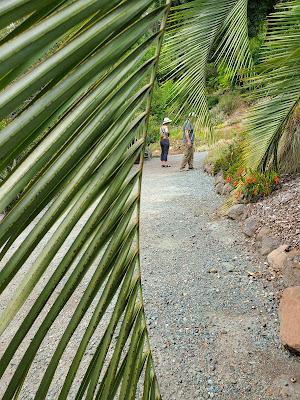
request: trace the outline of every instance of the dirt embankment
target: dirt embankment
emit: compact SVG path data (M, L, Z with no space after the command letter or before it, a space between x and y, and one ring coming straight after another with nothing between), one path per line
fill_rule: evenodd
M250 205L249 209L250 215L255 216L259 222L260 227L265 227L269 229L273 236L278 238L280 242L294 248L300 249L300 174L297 176L283 178L282 186L268 197L256 203Z

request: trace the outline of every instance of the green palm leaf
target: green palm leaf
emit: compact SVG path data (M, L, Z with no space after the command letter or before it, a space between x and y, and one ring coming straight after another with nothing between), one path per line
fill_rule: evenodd
M285 127L291 115L299 103L300 95L300 50L299 46L300 34L300 0L292 0L278 5L275 13L270 16L269 23L270 28L268 33L266 42L264 46L262 55L263 59L258 71L259 73L254 82L258 87L255 93L255 98L257 102L253 108L249 118L248 128L249 132L249 143L246 149L246 156L248 164L253 168L265 169L271 165L276 169L278 162L278 147Z
M247 0L223 0L219 1L207 0L194 0L185 5L174 8L175 13L170 20L171 27L166 42L165 51L169 59L174 60L167 66L173 70L170 76L177 77L174 92L174 97L180 97L183 105L181 111L192 110L196 112L200 123L211 131L212 129L206 97L205 83L207 62L212 58L218 63L225 65L233 76L238 72L242 75L252 64L249 46L247 20Z
M6 170L14 159L19 160L0 186L0 212L15 203L0 225L0 299L3 311L0 316L0 332L8 340L0 361L1 393L4 399L13 399L28 392L37 399L52 398L135 399L138 392L143 399L161 399L154 369L143 306L139 259L139 210L144 147L153 87L170 1L158 8L152 0L100 0L52 1L15 0L0 6L0 28L15 22L15 28L2 39L0 45L1 65L1 117L11 121L0 135L0 170ZM34 366L45 349L45 342L52 346L51 354L36 372ZM50 336L57 330L61 333L53 341ZM162 22L159 31L153 31L158 21ZM86 352L92 342L94 346L92 354ZM61 363L66 363L67 369L62 373ZM14 367L10 366L13 359L18 359ZM133 166L138 157L139 165Z

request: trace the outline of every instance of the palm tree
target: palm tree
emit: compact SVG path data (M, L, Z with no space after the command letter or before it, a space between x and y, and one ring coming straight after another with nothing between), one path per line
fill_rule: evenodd
M14 0L0 4L0 28L5 30L0 45L1 97L0 118L11 121L0 134L0 170L5 172L15 158L20 160L0 185L0 210L13 206L0 225L0 256L2 263L0 282L2 307L0 319L0 333L9 339L0 363L4 399L21 398L28 389L28 380L31 380L30 395L42 400L48 395L57 398L135 399L138 392L143 399L160 399L160 394L151 354L142 298L139 253L139 214L143 153L152 92L170 1L156 6L152 0L53 0L49 1ZM35 361L45 349L44 345L52 334L57 339L48 359L35 370ZM69 350L75 335L77 339L76 346ZM65 375L60 368L65 362L67 369ZM136 157L140 157L139 167L134 167ZM16 367L11 367L12 360L17 360ZM86 352L93 343L92 354ZM153 32L159 20L161 26Z
M269 17L269 29L262 53L262 60L257 69L258 73L254 80L257 89L254 93L254 97L257 102L252 108L248 123L249 141L246 151L247 163L263 170L270 166L278 170L280 157L278 151L280 147L288 148L294 141L293 131L285 129L299 104L300 96L300 50L299 46L300 32L300 0L293 0L278 4L275 13ZM299 148L295 148L294 161L292 160L293 150L287 152L284 162L297 163L299 167ZM295 168L291 165L290 169Z
M252 62L249 45L247 22L247 0L222 0L218 1L208 0L194 0L176 7L177 12L172 15L171 26L165 45L165 52L172 61L169 67L172 71L169 77L176 77L174 96L182 99L182 110L193 109L198 114L200 123L211 133L212 128L206 96L206 70L208 62L212 58L218 64L224 65L233 78L237 72L241 74L251 67Z
M208 61L213 59L217 65L224 65L233 78L238 74L242 79L249 78L253 97L257 101L250 113L248 128L249 136L249 142L246 148L246 160L250 167L264 170L269 167L278 167L278 149L284 140L286 149L292 139L290 135L283 135L284 129L294 111L299 103L300 87L300 56L299 47L300 25L300 0L283 1L277 5L275 12L269 17L269 28L266 40L262 52L262 62L254 68L249 47L248 22L247 14L248 0L193 0L176 8L176 12L172 20L173 24L166 41L166 52L169 58L173 59L172 64L173 71L171 75L177 78L175 86L175 95L183 99L183 109L192 108L198 113L201 124L206 127L211 135L212 127L206 97L206 69Z
M36 399L51 398L124 399L161 399L150 348L142 297L139 252L140 195L144 148L153 87L169 9L171 1L137 0L13 0L0 3L1 54L0 75L0 118L9 122L0 134L0 171L7 175L0 186L0 211L11 208L0 224L0 258L2 265L0 280L1 307L0 332L7 341L0 363L0 372L4 399L21 398L29 387ZM187 105L197 110L202 123L211 130L205 92L205 75L207 62L213 53L216 62L225 65L232 75L249 76L252 62L248 44L247 21L247 0L194 0L180 6L171 15L171 32L166 46L174 49L176 56L172 63L175 73L179 76L177 90L184 100L183 108ZM273 18L274 26L270 32L260 74L255 77L259 96L269 95L262 104L255 107L250 122L249 160L256 166L267 166L270 159L274 161L282 130L299 101L299 0L290 0L282 4ZM55 348L47 349L50 336L56 337ZM47 355L36 369L35 362L43 352ZM138 156L140 160L139 167L133 167ZM19 162L7 173L16 158ZM260 149L254 155L253 147Z

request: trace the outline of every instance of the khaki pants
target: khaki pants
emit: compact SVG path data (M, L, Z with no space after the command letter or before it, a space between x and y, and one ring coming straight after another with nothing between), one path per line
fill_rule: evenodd
M181 169L184 169L188 163L189 168L193 168L194 149L194 146L192 145L188 146L190 145L185 144L184 147L184 154L181 166Z

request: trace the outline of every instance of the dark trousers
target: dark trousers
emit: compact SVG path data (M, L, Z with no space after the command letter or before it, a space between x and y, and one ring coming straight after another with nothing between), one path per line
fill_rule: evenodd
M161 149L161 161L167 161L168 155L170 144L168 139L163 139L160 141Z

